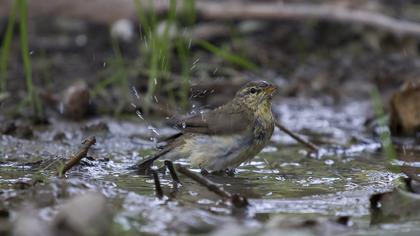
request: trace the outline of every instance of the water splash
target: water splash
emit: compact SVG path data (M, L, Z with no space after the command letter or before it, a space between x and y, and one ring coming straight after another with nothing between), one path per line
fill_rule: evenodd
M190 38L188 44L188 49L190 49L192 44L192 38Z
M136 110L136 113L139 118L143 120L144 120L144 118L140 111L138 110Z
M156 128L151 125L150 124L147 128L153 132L156 136L159 136L160 135L157 130Z
M146 38L146 36L144 36L143 39L145 47L147 50L149 47L148 42Z
M200 58L197 58L193 63L193 65L197 64L199 62Z
M137 90L133 85L132 87L133 93L138 100L140 100L140 98L139 94Z
M64 114L64 104L65 103L61 102L59 104L58 110L59 108L59 113L62 114Z
M200 58L197 58L192 64L191 68L189 69L192 70L196 68L198 61L199 63Z

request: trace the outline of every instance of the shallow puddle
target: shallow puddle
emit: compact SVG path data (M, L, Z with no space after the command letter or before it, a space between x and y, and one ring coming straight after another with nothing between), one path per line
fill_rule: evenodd
M319 234L317 231L308 231L303 227L288 227L276 223L281 217L314 218L334 219L340 216L350 216L352 224L347 227L334 229L330 234L348 233L358 235L369 235L402 230L415 234L420 222L408 222L370 226L369 201L370 194L389 191L395 186L395 180L401 175L386 170L386 158L381 154L379 141L374 139L369 128L364 125L372 113L369 102L354 102L337 105L314 100L291 99L282 101L274 108L286 126L305 135L323 148L318 155L309 153L287 136L276 129L271 143L252 162L243 164L234 177L220 176L208 176L215 182L223 185L226 190L248 197L251 205L246 211L232 212L231 206L216 195L184 176L180 175L183 185L175 192L169 175L161 175L161 182L166 198L160 201L155 198L153 179L138 175L128 168L145 156L153 152L155 144L149 138L154 137L155 129L162 137L174 131L158 123L154 124L139 120L96 119L84 123L54 122L51 126L38 128L32 141L23 140L8 136L0 136L0 198L4 207L10 209L13 218L23 205L33 205L43 220L50 221L57 212L57 207L70 197L86 191L98 191L103 193L114 210L114 224L115 232L135 235L139 233L164 234L188 233L225 234L243 235L247 234L270 233L274 228L280 232L299 232L303 235ZM67 182L54 176L63 160L69 155L77 151L81 140L90 135L96 135L97 143L84 161L77 167L67 173ZM33 195L33 188L41 190L42 200ZM94 129L98 124L104 124L108 128ZM40 181L34 188L29 184L36 180ZM57 133L62 133L61 138L57 139ZM329 234L321 230L322 235Z

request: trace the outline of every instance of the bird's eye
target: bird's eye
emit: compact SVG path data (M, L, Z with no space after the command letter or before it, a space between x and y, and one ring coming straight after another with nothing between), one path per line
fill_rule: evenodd
M255 88L251 88L250 91L250 93L255 94L257 91L257 89Z

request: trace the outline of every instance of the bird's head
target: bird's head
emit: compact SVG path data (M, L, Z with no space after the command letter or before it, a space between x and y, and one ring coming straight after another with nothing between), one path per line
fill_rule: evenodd
M277 90L277 86L262 80L257 81L253 81L249 82L238 91L235 96L235 99L248 106L248 107L255 108L262 105L271 105L271 100L273 93Z

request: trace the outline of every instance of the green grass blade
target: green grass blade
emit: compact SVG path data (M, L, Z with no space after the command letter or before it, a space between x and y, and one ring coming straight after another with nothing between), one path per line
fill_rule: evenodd
M183 7L183 13L185 14L187 23L188 25L192 25L195 23L196 17L195 0L184 0Z
M196 44L216 55L231 63L235 64L242 67L246 69L255 70L259 67L258 66L246 59L242 57L229 52L225 50L219 48L212 44L208 42L203 40L198 40L200 41L196 41Z
M122 55L120 47L116 38L111 37L111 42L114 54L115 54L116 65L117 71L117 81L118 81L121 88L122 97L123 99L119 104L115 112L116 115L121 113L121 111L128 100L129 89L127 73L124 64L125 64L123 55Z
M7 69L8 65L10 51L11 47L11 43L13 38L13 32L16 19L17 9L17 1L14 1L7 25L5 36L3 40L3 43L1 48L0 67L0 92L6 91L6 88L8 73Z
M169 36L169 31L174 22L176 15L176 0L170 0L170 2L168 16L165 27L163 37L164 41L167 41Z
M142 6L141 0L134 0L134 2L138 19L138 24L142 26L146 35L150 32L150 24L148 20L144 11L143 4Z
M30 58L28 34L28 7L27 0L18 0L18 4L20 19L19 27L20 35L20 43L24 67L25 77L28 93L29 100L34 110L36 116L42 116L42 108L41 103L37 94L36 89L33 84L32 77L32 67Z

